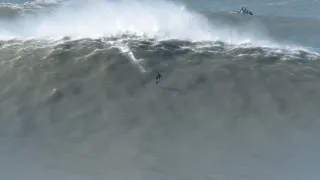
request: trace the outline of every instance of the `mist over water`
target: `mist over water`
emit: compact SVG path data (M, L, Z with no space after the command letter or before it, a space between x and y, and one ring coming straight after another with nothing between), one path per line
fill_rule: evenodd
M261 23L251 22L244 22L245 24L239 26L235 26L229 21L221 23L187 9L184 5L165 1L158 1L154 2L148 1L127 1L114 2L98 0L93 3L88 1L74 2L76 1L67 1L60 8L49 11L42 11L36 17L30 16L23 18L23 20L19 19L10 24L10 30L5 27L2 31L2 36L28 38L50 38L59 39L65 36L70 36L74 38L81 38L83 37L96 38L108 36L113 36L125 33L133 34L150 38L165 39L174 39L198 41L221 41L234 44L251 43L261 46L268 46L277 47L284 46L275 42L272 38L268 37L267 32Z
M227 12L211 12L201 13L181 3L165 1L37 1L29 3L0 5L0 179L52 180L57 179L98 180L102 179L119 180L196 180L282 180L319 179L319 113L320 97L318 41L314 32L319 26L318 20L304 20L287 17L245 16ZM160 71L164 78L159 84L155 84L155 74ZM303 22L305 27L303 36L294 30Z

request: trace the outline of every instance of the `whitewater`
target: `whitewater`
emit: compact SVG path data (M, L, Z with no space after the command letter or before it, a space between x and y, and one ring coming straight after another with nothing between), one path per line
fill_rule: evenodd
M171 180L318 180L320 176L319 170L320 104L320 37L320 17L318 13L319 1L244 1L166 1L162 0L116 1L100 0L94 1L54 0L16 1L0 2L0 179L11 180ZM255 15L250 16L233 13L245 4ZM155 77L158 71L164 76L160 84L155 84Z

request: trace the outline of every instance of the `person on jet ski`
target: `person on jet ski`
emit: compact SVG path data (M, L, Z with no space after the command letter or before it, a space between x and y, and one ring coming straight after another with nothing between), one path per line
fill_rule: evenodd
M247 8L243 7L242 7L240 11L242 13L243 13L247 14L248 12Z
M238 12L244 13L245 13L245 12L247 9L243 7L240 8L242 9Z
M253 13L248 10L246 9L248 8L242 7L241 8L240 12L239 10L240 13L253 15Z

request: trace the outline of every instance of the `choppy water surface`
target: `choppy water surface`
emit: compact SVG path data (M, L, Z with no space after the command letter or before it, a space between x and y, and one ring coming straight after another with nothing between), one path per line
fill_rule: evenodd
M316 13L317 1L250 2L212 1L186 2L152 1L93 1L53 1L15 2L0 4L0 179L49 180L53 179L128 180L148 180L152 179L165 180L282 180L319 179L319 117L320 97L319 66L319 36L320 24ZM230 12L238 9L245 4L256 15L248 16ZM155 84L155 74L160 71L164 78L159 84Z

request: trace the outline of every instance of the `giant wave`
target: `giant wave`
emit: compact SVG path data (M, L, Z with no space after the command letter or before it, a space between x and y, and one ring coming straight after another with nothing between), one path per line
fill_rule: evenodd
M300 42L288 33L287 39L280 39L272 33L279 32L276 28L270 30L268 23L276 22L276 18L248 17L217 12L199 13L171 2L129 1L114 2L106 1L85 2L65 1L39 1L31 3L0 5L10 13L1 14L0 67L0 158L0 177L4 179L135 179L191 179L307 179L317 179L318 152L319 122L319 58L317 40ZM163 79L157 86L153 80L157 71L163 73Z

